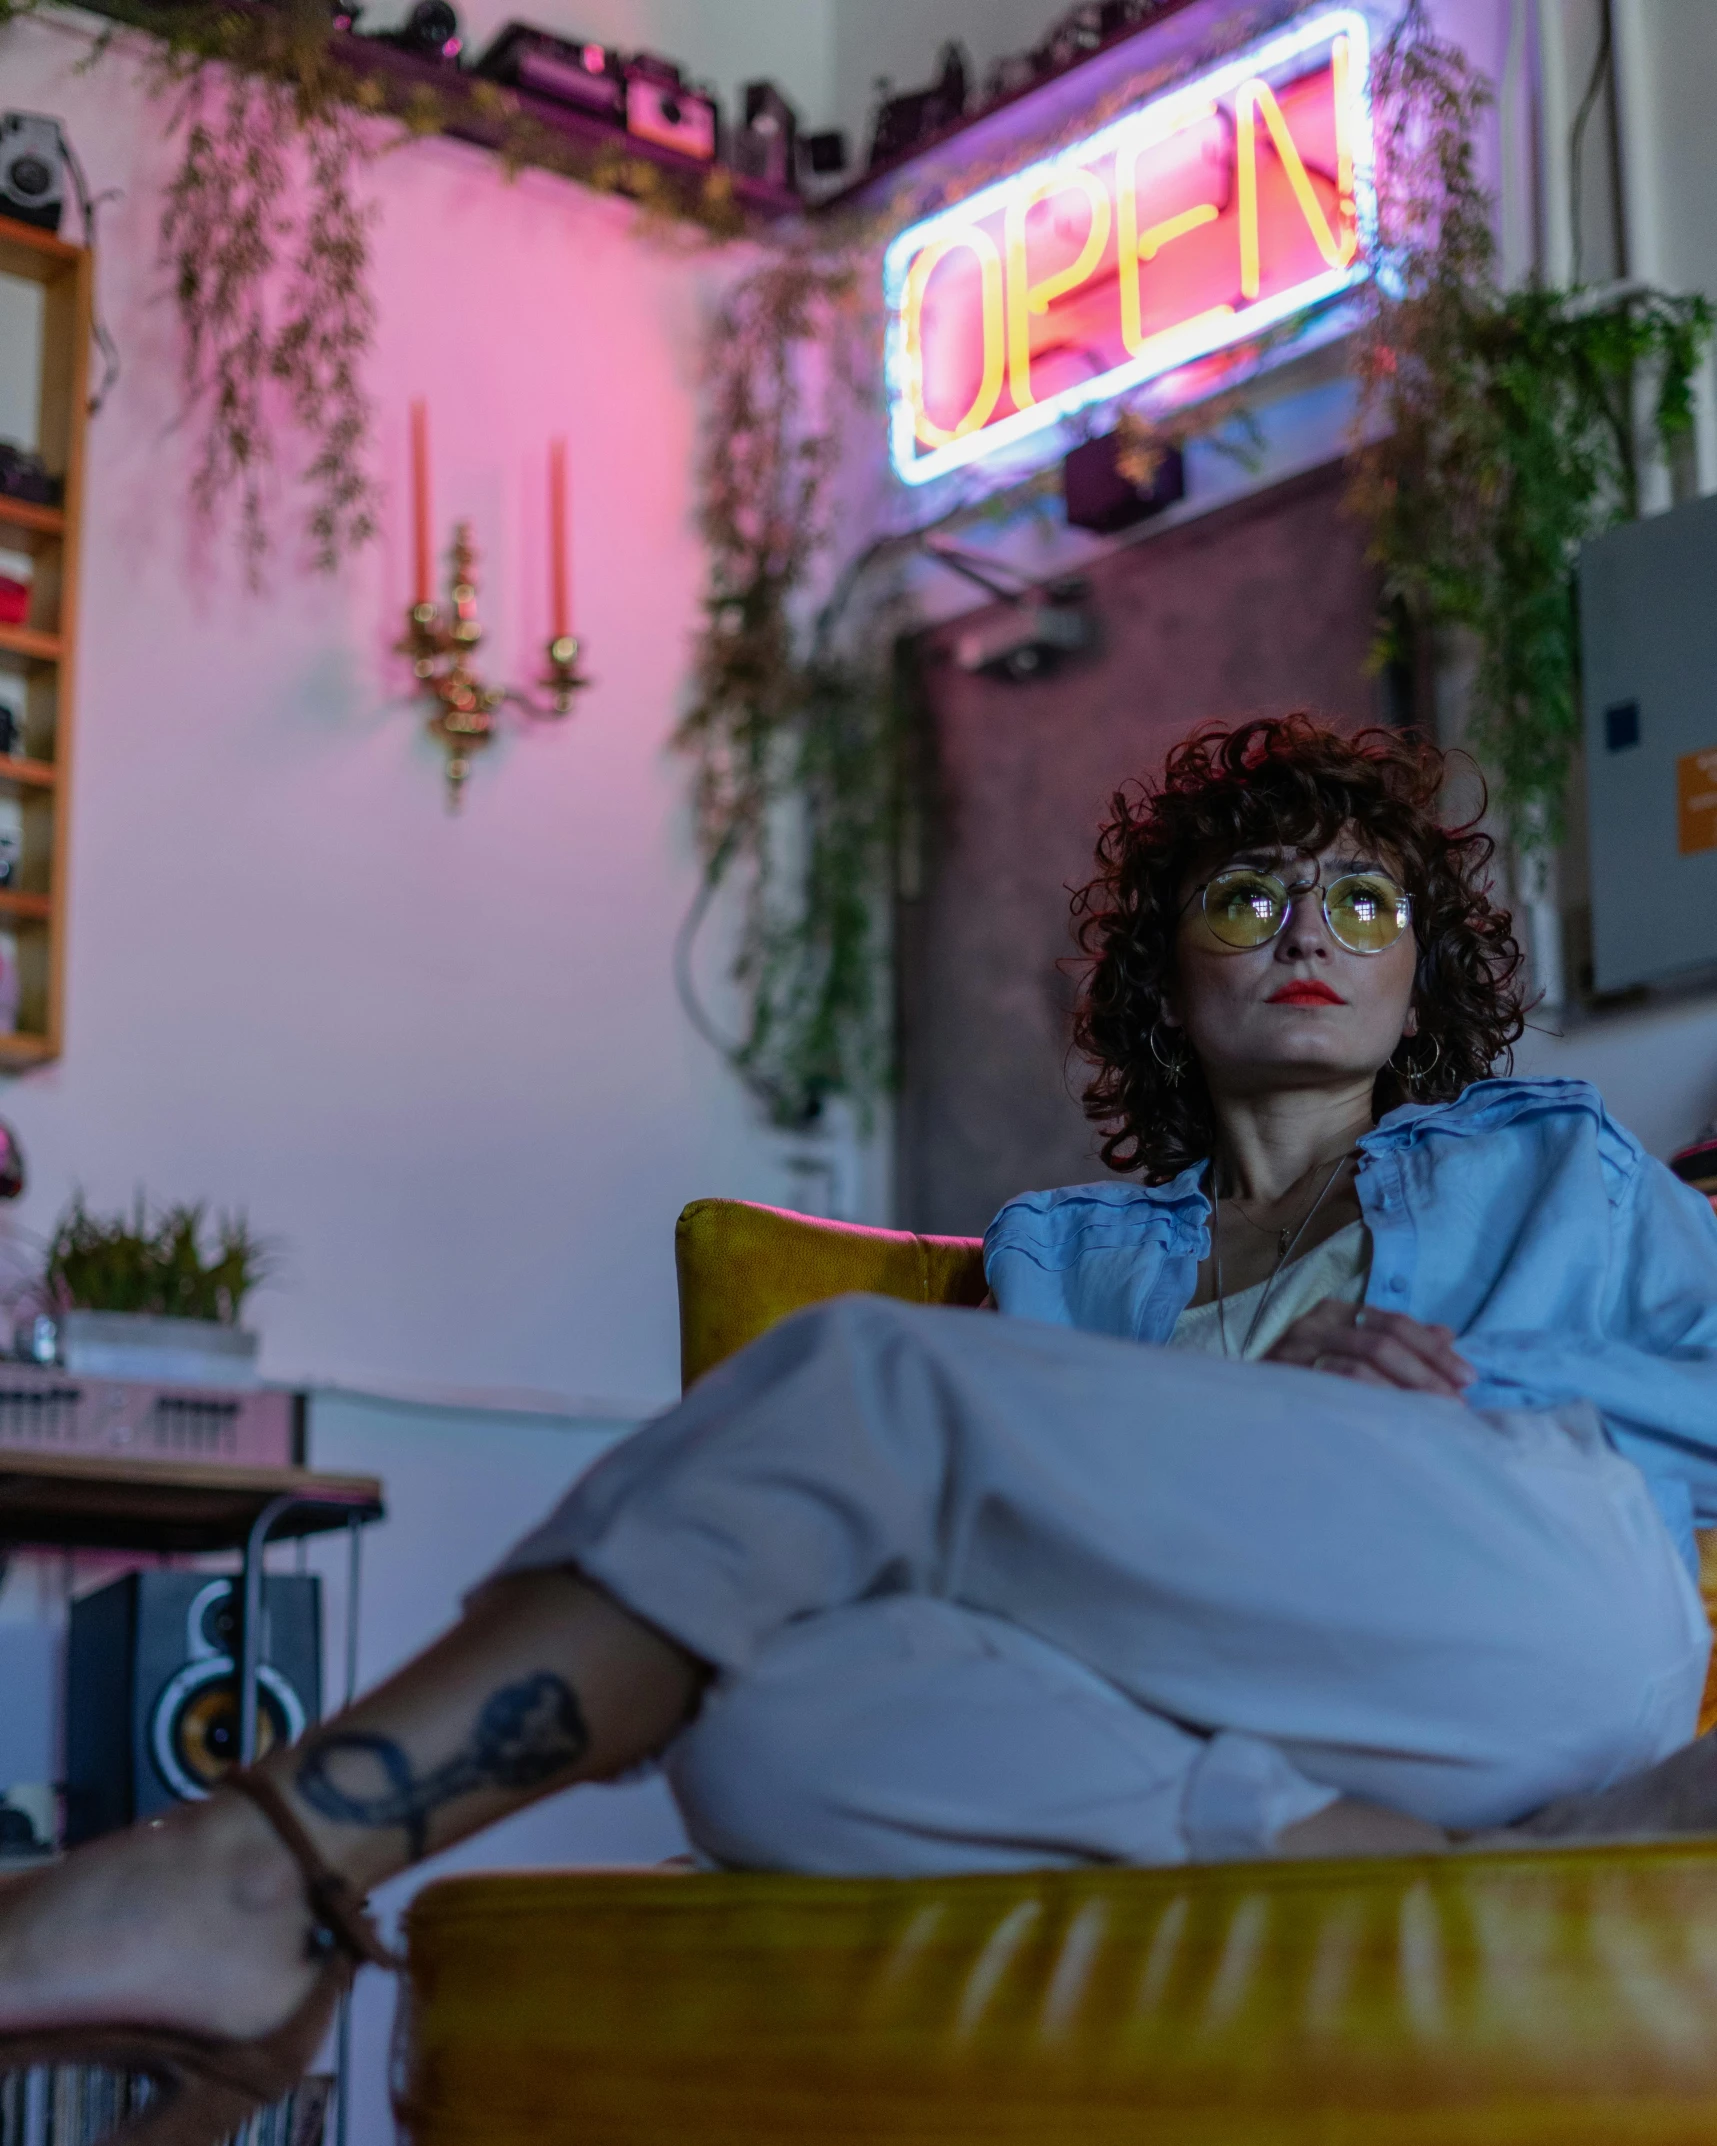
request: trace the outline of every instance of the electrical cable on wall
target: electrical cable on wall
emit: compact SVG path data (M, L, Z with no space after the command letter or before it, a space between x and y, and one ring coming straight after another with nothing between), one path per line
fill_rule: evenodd
M1584 201L1583 162L1585 133L1593 112L1613 76L1613 27L1610 0L1604 0L1600 10L1599 41L1588 82L1569 133L1569 193L1572 284L1577 286L1583 281Z
M96 216L100 205L119 198L119 189L109 189L98 195L92 195L81 160L63 128L60 132L61 150L77 191L85 247L93 254L96 250ZM97 414L117 381L121 367L117 346L106 325L98 299L92 299L91 326L92 336L103 362L102 377L87 406L90 416Z

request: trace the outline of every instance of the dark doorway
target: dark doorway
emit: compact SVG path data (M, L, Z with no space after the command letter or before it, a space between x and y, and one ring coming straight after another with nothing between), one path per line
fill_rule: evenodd
M1354 725L1383 719L1384 693L1367 669L1376 595L1361 528L1341 511L1345 471L1334 464L1107 555L1089 572L1104 648L1041 682L1018 685L960 671L949 653L967 619L926 636L923 676L934 765L919 888L901 905L900 964L903 1081L898 1124L900 1220L913 1229L975 1235L1012 1193L1103 1175L1078 1101L1079 1067L1067 1060L1073 980L1057 965L1071 950L1066 889L1089 876L1096 823L1119 782L1159 770L1167 748L1201 720L1307 707Z

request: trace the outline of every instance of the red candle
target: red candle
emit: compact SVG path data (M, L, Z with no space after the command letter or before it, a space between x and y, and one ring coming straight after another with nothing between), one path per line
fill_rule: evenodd
M423 605L432 601L428 445L426 404L420 400L411 405L416 604Z
M569 543L567 518L566 441L556 438L550 445L550 502L551 599L553 638L560 641L570 635L570 598Z

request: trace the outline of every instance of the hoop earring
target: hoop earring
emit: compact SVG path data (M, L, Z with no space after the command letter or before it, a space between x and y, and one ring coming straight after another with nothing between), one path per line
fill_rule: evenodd
M1164 1056L1158 1045L1159 1024L1154 1023L1147 1037L1148 1047L1153 1058L1163 1073L1167 1084L1171 1089L1179 1085L1186 1072L1190 1055L1184 1048L1172 1059Z
M1411 1089L1419 1089L1427 1082L1441 1059L1440 1041L1433 1035L1430 1039L1433 1054L1428 1063L1421 1065L1395 1067L1397 1071Z

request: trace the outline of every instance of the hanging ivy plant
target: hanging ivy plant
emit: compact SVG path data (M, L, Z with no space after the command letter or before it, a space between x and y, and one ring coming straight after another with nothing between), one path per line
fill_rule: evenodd
M203 521L212 522L229 499L236 503L242 555L254 584L270 541L268 507L282 433L300 443L299 481L306 495L305 528L314 565L329 572L374 533L374 490L364 457L370 415L360 373L373 328L367 210L357 203L354 178L365 154L353 107L326 91L315 40L309 40L298 80L198 62L169 64L181 91L175 121L183 137L182 161L167 190L160 234L186 339L188 387L203 424L191 498Z
M1423 0L1410 0L1378 57L1380 257L1357 359L1367 421L1379 436L1357 456L1353 502L1369 522L1384 589L1379 657L1404 657L1414 639L1452 625L1471 629L1479 652L1467 735L1494 775L1496 799L1523 856L1542 855L1561 839L1571 759L1580 733L1574 573L1581 544L1639 509L1640 474L1636 395L1649 382L1655 433L1667 451L1692 425L1691 383L1712 328L1707 301L1639 287L1566 291L1500 287L1492 198L1478 179L1473 131L1491 96L1460 50L1431 33Z
M900 736L886 653L890 637L872 607L857 632L851 602L865 562L855 562L814 619L805 617L809 576L830 538L831 489L850 400L868 375L866 320L852 253L797 246L773 254L733 286L710 326L700 516L711 564L693 698L675 741L698 762L693 795L705 864L703 889L681 941L681 988L694 1017L783 1127L810 1124L832 1094L872 1097L888 1072L886 897L900 795ZM724 1038L709 1020L690 978L691 944L717 889L737 878L745 890L735 973L748 1011L744 1035Z

